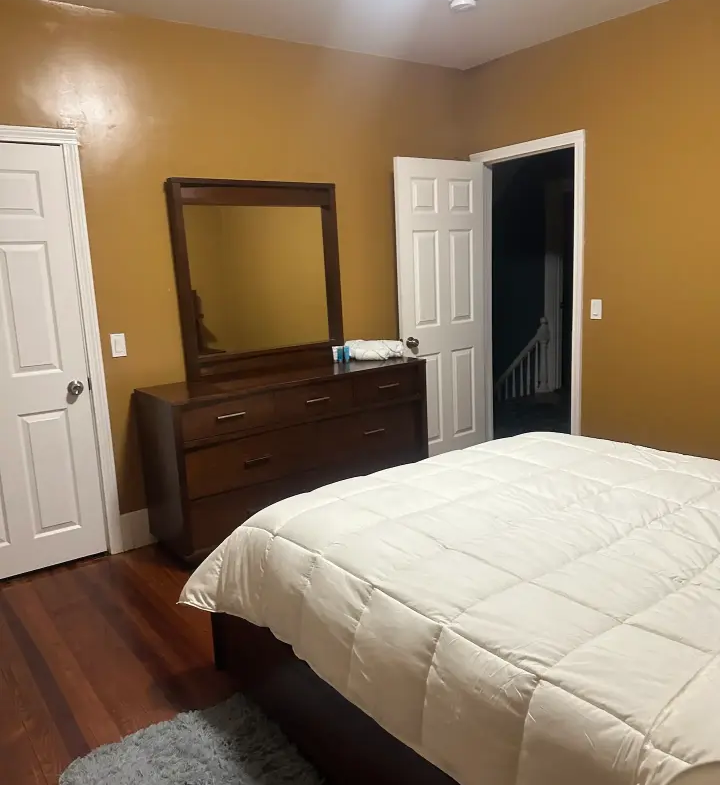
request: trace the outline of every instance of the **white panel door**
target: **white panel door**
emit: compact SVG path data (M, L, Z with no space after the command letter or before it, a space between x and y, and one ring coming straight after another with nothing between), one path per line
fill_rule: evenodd
M431 455L470 446L488 439L486 408L486 368L485 285L483 265L483 165L470 162L426 159L395 158L395 183L399 312L401 337L409 346L408 353L427 360L428 436Z
M60 146L36 144L0 143L0 579L107 550L105 526L91 399L87 391L88 379L63 152ZM85 389L79 394L70 394L68 384L78 380Z

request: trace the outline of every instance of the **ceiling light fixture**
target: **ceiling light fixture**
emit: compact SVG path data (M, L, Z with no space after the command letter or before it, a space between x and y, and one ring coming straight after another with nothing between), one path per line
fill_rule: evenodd
M476 0L450 0L450 9L453 11L458 12L471 10L476 8L477 4Z

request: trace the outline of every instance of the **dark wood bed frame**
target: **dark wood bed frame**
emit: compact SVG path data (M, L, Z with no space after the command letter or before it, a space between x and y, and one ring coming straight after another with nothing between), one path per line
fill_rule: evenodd
M334 785L455 785L455 781L389 734L367 715L349 702L319 677L303 662L296 658L290 647L277 640L270 631L225 614L214 614L212 627L216 667L230 673L242 693L246 695L277 723L306 758Z

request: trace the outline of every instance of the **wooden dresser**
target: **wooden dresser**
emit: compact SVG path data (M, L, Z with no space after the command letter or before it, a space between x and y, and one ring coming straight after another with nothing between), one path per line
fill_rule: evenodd
M396 360L265 371L239 379L178 383L137 390L134 397L139 430L151 530L155 536L181 558L193 564L203 558L239 525L268 504L331 482L428 457L424 360Z

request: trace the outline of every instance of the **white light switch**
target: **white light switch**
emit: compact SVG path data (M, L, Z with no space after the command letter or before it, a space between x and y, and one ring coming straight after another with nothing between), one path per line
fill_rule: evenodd
M110 338L112 357L127 357L127 351L125 334L111 334Z
M603 317L603 302L600 298L591 300L590 315L591 320L601 320Z

